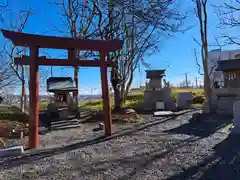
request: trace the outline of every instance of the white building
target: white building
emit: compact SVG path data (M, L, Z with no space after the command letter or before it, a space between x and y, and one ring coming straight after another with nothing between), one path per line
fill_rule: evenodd
M223 82L222 72L220 71L215 71L215 70L217 67L217 63L218 61L234 59L239 59L240 61L240 50L230 50L222 51L219 49L215 49L217 50L213 50L208 53L208 67L210 75L210 80L213 84L213 81Z

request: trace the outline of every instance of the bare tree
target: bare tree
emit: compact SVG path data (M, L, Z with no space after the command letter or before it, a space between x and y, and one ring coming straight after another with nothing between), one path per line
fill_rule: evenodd
M60 11L59 13L61 22L67 27L66 30L60 29L53 24L52 24L54 29L59 33L60 33L66 36L69 36L76 39L77 38L85 38L89 36L92 28L93 21L95 16L96 8L96 0L94 0L94 5L90 8L88 0L83 1L75 0L53 0L51 3L59 7ZM78 87L78 67L74 67L74 79L77 89ZM81 52L77 51L76 54L76 58L80 58L83 57L86 52ZM73 95L75 96L76 102L78 102L78 91L77 93Z
M8 0L4 3L1 3L0 6L0 19L3 20L3 16L5 11L9 10L8 7Z
M100 1L94 0L87 0L81 3L77 0L68 0L68 2L61 0L55 1L54 4L60 7L63 21L68 29L68 33L73 37L82 38L107 40L116 39L120 39L124 40L123 49L117 52L112 52L106 55L107 59L116 62L117 66L111 70L111 79L112 87L114 91L115 109L120 109L122 106L132 84L134 71L142 65L149 66L149 64L144 60L144 56L148 55L159 50L159 45L162 37L167 36L179 31L179 29L185 17L179 12L179 8L176 2L161 0L156 1L138 0L104 0ZM90 53L85 53L80 56L95 56L98 54ZM56 29L61 33L66 34L63 30Z
M8 54L10 61L9 66L10 64L10 68L14 71L15 75L21 82L21 98L20 103L21 109L24 113L25 110L26 104L26 87L25 68L22 64L22 66L18 66L14 65L14 58L15 56L19 56L24 53L25 55L26 53L26 49L20 48L17 47L10 43L4 47L5 52ZM19 32L23 32L24 29L27 23L30 16L34 14L34 11L31 9L24 9L26 10L21 10L21 11L17 13L16 20L12 20L12 19L5 22L7 20L3 20L2 23L5 24L11 30Z
M207 37L208 33L207 28L208 23L207 4L207 0L195 0L194 2L196 6L195 9L196 15L199 22L199 26L201 42L201 52L202 62L204 73L204 92L207 102L208 108L211 112L211 87L209 75L208 62L208 41Z
M9 64L7 60L7 58L4 53L3 51L1 52L0 53L0 94L5 92L3 91L8 87L16 84L15 76L14 72L10 67L9 69Z
M6 55L3 48L2 50L1 48L0 53L0 96L5 98L7 97L7 93L9 89L9 88L13 88L16 84L16 80L14 71L9 67L8 57ZM4 21L4 15L8 10L9 12L8 2L7 0L4 4L0 4L0 20L3 21Z
M230 2L224 2L223 5L219 6L215 6L217 10L219 17L220 21L220 25L219 28L225 29L226 33L224 33L222 37L225 39L225 44L233 44L240 45L240 37L239 33L235 33L234 35L229 35L229 30L234 30L239 31L240 25L240 0L234 0Z
M218 38L215 37L215 40L216 44L212 45L211 46L217 47L218 56L217 56L213 59L208 58L208 76L211 77L211 76L213 77L209 79L210 81L210 86L211 88L215 80L215 69L216 69L218 65L218 61L220 61L222 56L222 46L219 41ZM197 50L195 49L193 49L193 53L195 58L198 71L198 74L202 76L204 76L204 72L202 72L202 66L199 62L197 54ZM197 42L197 41L194 37L194 41L198 43L197 44L201 46L201 43ZM221 83L223 86L222 82L223 84L222 80L221 82L218 83ZM219 77L220 73L220 71L218 74ZM209 44L207 45L210 46Z
M177 5L170 1L161 1L163 0L156 1L134 0L129 1L125 0L121 0L119 1L112 1L108 8L109 18L109 25L113 30L111 39L115 37L123 39L125 43L122 51L120 51L118 56L113 56L117 62L118 66L117 68L111 71L111 79L115 100L115 110L121 109L121 108L126 97L129 91L129 89L133 81L133 75L136 69L143 65L147 67L151 66L144 60L144 56L149 55L159 50L159 45L163 37L178 32L181 25L185 17L178 11ZM110 55L108 58L112 58Z

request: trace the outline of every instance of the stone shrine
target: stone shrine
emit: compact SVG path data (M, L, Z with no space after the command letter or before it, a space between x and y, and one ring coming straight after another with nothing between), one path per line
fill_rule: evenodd
M144 92L144 105L145 109L150 110L156 110L156 103L159 102L163 102L164 104L164 109L173 111L176 110L176 106L173 99L171 95L171 89L168 81L167 83L165 79L163 81L163 77L165 76L165 70L147 70L146 73L146 78L150 80L146 83L146 88ZM164 88L162 82L162 80L164 83Z
M218 64L216 71L220 71L222 75L222 82L215 82L216 85L216 83L223 84L220 88L220 86L214 87L212 89L212 106L219 115L233 115L233 107L235 102L240 100L240 59L228 59L230 60L219 61Z

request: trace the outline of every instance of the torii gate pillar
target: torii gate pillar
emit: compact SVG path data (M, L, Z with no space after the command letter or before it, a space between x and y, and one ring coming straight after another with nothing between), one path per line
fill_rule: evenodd
M101 77L102 85L102 90L103 106L104 116L105 134L106 136L110 136L112 134L111 127L112 123L111 112L110 99L109 94L108 83L107 66L106 62L105 61L105 53L101 52L100 53L100 59L101 63L100 66Z
M39 141L38 135L39 129L38 130L39 116L39 72L38 74L39 69L37 59L38 61L38 48L36 47L30 47L30 56L32 60L31 59L30 68L30 108L29 131L29 136L33 136L30 138L29 139L29 143L28 148L30 149L38 147Z

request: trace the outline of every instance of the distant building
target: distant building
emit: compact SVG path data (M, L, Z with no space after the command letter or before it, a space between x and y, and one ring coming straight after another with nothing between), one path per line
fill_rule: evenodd
M210 75L210 79L212 86L214 81L218 81L220 84L224 81L222 73L222 71L215 71L217 67L218 63L217 62L219 61L235 59L239 59L240 62L240 50L228 50L222 51L219 49L215 49L217 50L213 50L208 53L208 68Z

